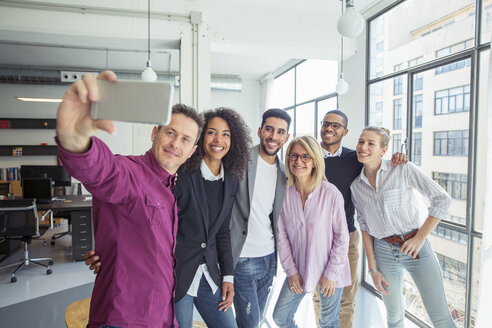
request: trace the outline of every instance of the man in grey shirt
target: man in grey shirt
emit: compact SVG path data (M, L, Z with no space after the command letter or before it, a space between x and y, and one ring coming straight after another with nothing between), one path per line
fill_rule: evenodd
M289 137L290 116L282 109L269 109L263 114L261 127L257 130L261 143L250 150L250 162L246 176L240 182L231 216L231 232L233 261L236 265L234 277L235 292L234 303L238 327L253 328L259 327L276 270L277 264L277 251L276 238L277 222L282 206L286 185L286 176L283 162L278 158L277 154Z

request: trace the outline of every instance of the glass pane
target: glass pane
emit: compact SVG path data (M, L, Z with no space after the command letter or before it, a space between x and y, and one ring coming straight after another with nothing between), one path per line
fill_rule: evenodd
M475 0L457 0L447 1L445 6L441 1L416 0L409 0L402 3L375 19L370 21L370 39L369 44L370 66L370 79L410 67L461 51L474 46L475 6ZM455 63L451 66L443 67L443 73L470 65L468 61ZM488 36L483 42L488 42L491 36ZM485 28L490 30L490 25L485 24ZM402 17L412 17L412 19L402 19ZM486 7L490 0L484 2Z
M465 67L452 73L436 74L436 72L449 64L419 73L425 87L420 90L414 90L413 95L413 125L411 161L420 166L422 171L441 185L453 199L449 214L454 217L466 219L466 201L468 162L468 154L463 145L468 143L469 111L464 109L470 105L464 103L464 97L459 97L470 90L464 87L470 85L470 67Z
M318 102L318 116L316 121L318 134L316 137L319 142L321 142L320 131L321 127L320 123L323 119L325 115L328 111L335 110L337 109L337 98L336 96L331 98L323 100Z
M479 88L478 107L477 122L478 134L476 140L477 153L476 154L476 172L475 207L475 223L474 230L483 231L483 224L485 200L485 195L486 179L478 177L485 177L487 173L487 166L490 167L490 163L487 163L487 135L488 137L487 126L488 119L487 110L487 95L489 72L489 58L490 50L481 51L479 58L480 62L479 69Z
M492 0L483 0L482 3L482 13L481 30L482 28L481 35L481 43L485 43L490 42L492 33Z
M273 108L285 108L294 105L295 97L295 89L294 91L295 83L295 71L296 70L292 69L287 72L274 79L274 84L272 89L272 93L271 104Z
M290 109L285 111L290 115L291 119L291 123L289 128L289 132L290 136L288 141L284 144L280 153L281 160L285 162L285 152L291 140L293 139L294 135L294 130L295 120L294 113L294 109Z
M338 64L337 61L315 60L307 60L296 66L296 103L298 104L324 95L335 92L335 88L337 81Z
M390 142L389 147L390 151L387 152L384 158L390 159L394 150L399 149L401 152L402 145L406 143L407 107L407 75L405 74L394 78L371 84L369 90L369 125L382 126L390 130L393 137ZM395 85L397 91L395 94Z
M315 132L314 121L315 119L314 102L311 102L301 106L296 107L296 128L295 135L296 137L301 136L307 135L312 136L316 139Z

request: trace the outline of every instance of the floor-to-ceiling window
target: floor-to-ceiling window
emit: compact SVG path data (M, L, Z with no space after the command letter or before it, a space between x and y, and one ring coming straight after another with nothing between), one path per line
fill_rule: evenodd
M337 95L335 92L335 86L337 82L337 72L338 66L336 61L310 60L305 60L290 68L286 71L275 77L272 95L272 107L282 108L288 112L292 118L292 123L290 129L291 139L296 136L309 135L319 140L320 123L327 111L337 109ZM285 150L288 143L284 147Z
M480 161L485 145L481 143L479 136L481 127L480 119L485 111L489 48L489 42L492 32L492 0L453 0L447 1L399 0L367 20L367 86L366 123L382 125L392 130L393 138L389 149L396 151L403 149L420 169L442 186L452 198L449 218L442 221L429 238L442 269L445 289L450 311L458 327L474 327L477 307L482 229L483 184L475 177L485 169ZM404 276L404 292L407 314L418 325L425 327L431 324L415 285L409 275ZM363 284L374 291L370 275L363 274Z

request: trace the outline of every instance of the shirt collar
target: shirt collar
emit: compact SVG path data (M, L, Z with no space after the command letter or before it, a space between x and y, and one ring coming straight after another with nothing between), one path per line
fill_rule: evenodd
M329 151L322 147L321 148L322 152L324 156L324 158L333 157L340 157L342 153L342 146L340 146L333 154L329 152Z
M377 175L378 176L380 171L390 171L391 167L390 163L392 162L389 160L382 160L380 167L378 170ZM365 167L363 167L360 175L360 179L370 185L370 184L366 176L365 175Z
M200 168L202 176L204 179L209 181L224 180L224 171L222 161L221 164L219 174L216 176L214 175L208 167L203 159L202 160Z
M163 184L167 187L173 188L175 186L177 175L177 173L171 174L158 163L153 154L152 150L148 150L145 155L145 156L151 167L156 174L161 177L161 180Z

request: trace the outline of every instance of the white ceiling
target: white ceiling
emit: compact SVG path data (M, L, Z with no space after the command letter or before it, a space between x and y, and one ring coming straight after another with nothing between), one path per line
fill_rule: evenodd
M192 11L203 12L203 22L200 28L200 35L211 43L211 74L239 75L245 79L258 79L294 58L303 59L307 58L337 60L339 55L339 38L336 32L336 22L340 14L341 4L340 0L247 0L151 0L152 13L156 14L152 21L152 63L157 72L169 71L169 57L171 61L170 71L175 72L179 71L179 41L175 38L180 32L190 28L189 22L175 23L170 31L169 23L162 14L188 15ZM139 71L145 66L147 41L146 0L107 0L103 2L95 0L57 0L25 1L0 1L0 66L51 67L55 68L96 70L109 69L128 71ZM378 1L372 0L358 0L355 7L360 11ZM345 54L353 53L355 49L348 43Z

